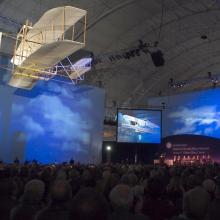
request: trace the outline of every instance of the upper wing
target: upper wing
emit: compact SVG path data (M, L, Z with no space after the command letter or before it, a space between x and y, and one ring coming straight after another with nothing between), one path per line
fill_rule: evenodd
M45 44L54 42L62 38L66 31L86 15L86 11L84 10L69 6L60 7L54 8L44 13L42 17L32 26L34 27L28 27L28 31L24 29L24 30L20 35L22 36L21 41L16 50L14 57L12 58L12 62L16 65L21 65L24 61L26 59L37 50Z

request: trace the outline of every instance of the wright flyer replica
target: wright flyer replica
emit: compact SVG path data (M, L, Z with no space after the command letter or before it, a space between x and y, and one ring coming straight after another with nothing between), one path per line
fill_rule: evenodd
M70 67L66 68L62 65L61 61L80 49L85 48L86 34L86 16L87 12L84 10L69 6L65 6L52 9L43 14L43 15L32 27L28 21L27 21L18 34L13 57L11 61L13 66L12 76L8 84L14 87L31 90L34 87L38 80L49 80L58 74L57 68L62 67L65 72L71 81L81 76L76 71Z

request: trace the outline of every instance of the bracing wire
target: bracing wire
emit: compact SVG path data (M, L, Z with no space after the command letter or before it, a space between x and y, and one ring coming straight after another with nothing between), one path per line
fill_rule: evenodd
M161 0L161 13L160 22L158 35L157 40L158 43L160 41L161 33L163 25L165 10L165 0Z

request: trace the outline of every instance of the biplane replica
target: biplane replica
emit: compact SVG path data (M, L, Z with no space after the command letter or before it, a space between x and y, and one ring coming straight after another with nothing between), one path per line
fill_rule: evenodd
M13 65L12 76L8 83L11 86L29 90L33 88L39 80L49 80L56 76L62 70L73 83L87 71L89 61L78 63L78 67L72 63L68 56L85 47L86 39L86 11L81 9L69 6L65 6L52 9L43 14L43 15L33 26L27 21L18 34L17 33L15 48L13 57L11 61ZM69 63L68 65L64 65L61 61L65 59L66 58ZM80 68L84 66L84 69ZM79 30L81 31L79 35Z

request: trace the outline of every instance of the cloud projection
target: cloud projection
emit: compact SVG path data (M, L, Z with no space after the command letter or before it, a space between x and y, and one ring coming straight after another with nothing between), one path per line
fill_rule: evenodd
M29 160L36 159L43 163L47 163L68 161L72 158L78 161L86 163L90 162L97 163L101 160L102 135L104 112L104 91L100 89L89 86L65 86L52 82L47 83L40 82L37 87L30 91L12 89L6 86L1 86L1 91L10 90L11 98L11 102L5 102L3 95L0 95L0 101L4 106L8 105L10 110L6 119L2 121L4 129L8 127L8 140L0 141L0 147L7 143L8 146L17 144L17 142L12 144L10 138L19 131L19 135L23 137L22 142L25 147L25 159ZM0 107L0 114L6 115L6 109Z
M204 91L197 92L178 95L167 97L163 97L151 99L147 102L151 105L159 105L163 102L166 103L167 108L163 112L162 117L163 115L163 137L174 135L185 134L189 134L209 136L211 137L220 138L220 97L219 99L220 89L216 89L218 88Z
M176 122L180 124L180 128L173 131L173 134L192 134L207 135L207 136L211 135L217 130L220 128L220 112L217 111L217 106L204 106L202 107L194 108L190 109L188 108L184 108L180 109L177 111L172 112L167 115L170 120L174 120Z

